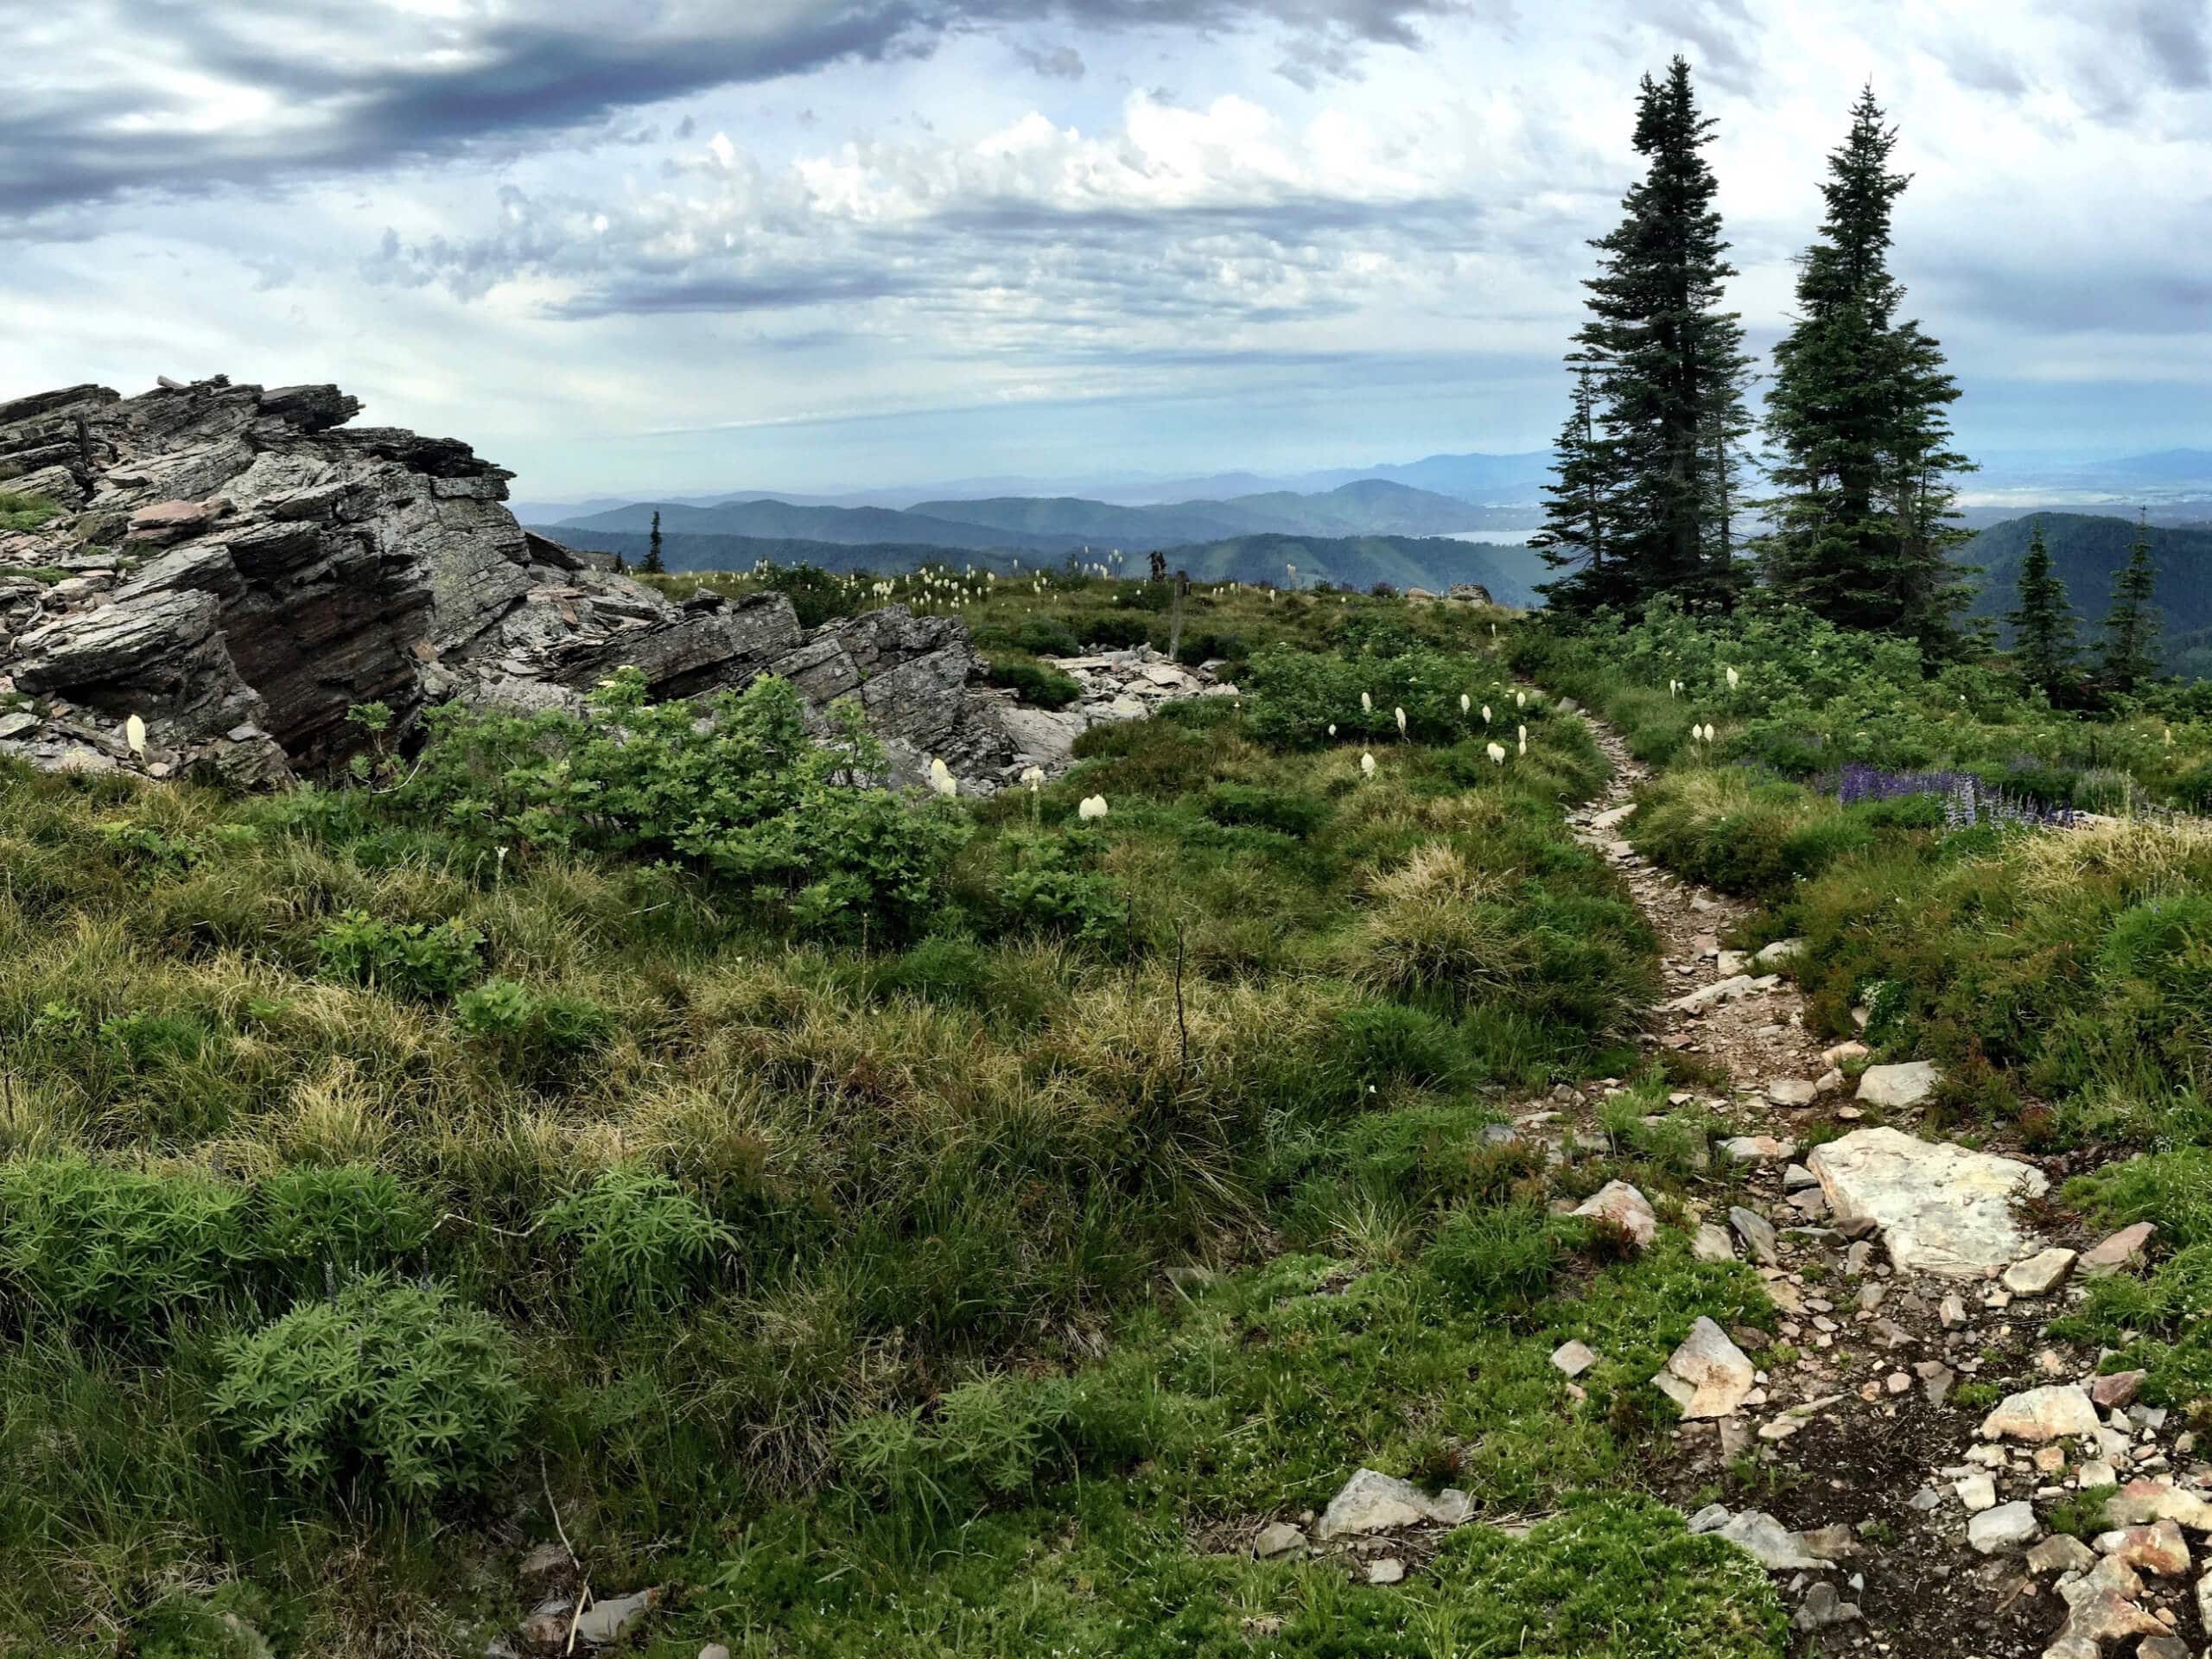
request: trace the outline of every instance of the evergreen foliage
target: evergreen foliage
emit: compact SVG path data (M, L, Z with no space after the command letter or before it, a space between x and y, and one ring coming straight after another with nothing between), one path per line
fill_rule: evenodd
M2014 657L2022 677L2056 702L2062 701L2076 677L2075 621L2063 580L2057 575L2039 527L2033 534L2019 571L2018 607L2005 617L2015 633Z
M1910 180L1888 165L1897 138L1868 88L1854 105L1850 134L1829 159L1826 220L1799 265L1797 321L1775 350L1776 372L1765 421L1778 496L1765 505L1775 527L1762 545L1767 578L1783 596L1847 626L1906 633L1932 654L1950 654L1960 642L1952 618L1968 596L1963 572L1949 556L1968 537L1958 525L1952 476L1971 465L1951 448L1948 407L1959 395L1937 343L1898 314L1905 291L1888 270L1893 208Z
M2139 523L2136 537L2130 544L2128 562L2116 579L2112 592L2113 604L2103 626L2101 665L2105 678L2114 690L2129 693L2158 673L2156 648L2160 619L2152 606L2156 576L2152 556L2152 544L2145 515Z
M652 515L646 556L640 569L643 574L655 575L666 574L661 525L661 513L656 509Z
M1715 123L1698 111L1687 62L1677 57L1662 81L1643 80L1634 143L1649 169L1624 199L1623 223L1593 245L1600 251L1599 274L1587 281L1589 319L1576 335L1574 405L1562 435L1560 469L1540 546L1554 569L1572 569L1545 588L1554 607L1579 611L1670 593L1700 609L1726 606L1739 588L1732 522L1743 439L1751 426L1743 399L1748 371L1738 315L1720 309L1723 282L1736 272L1726 259L1713 176L1701 153Z

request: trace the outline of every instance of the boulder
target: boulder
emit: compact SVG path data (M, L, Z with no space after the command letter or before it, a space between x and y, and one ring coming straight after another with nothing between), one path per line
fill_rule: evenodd
M2006 1268L2000 1277L2006 1289L2017 1296L2045 1295L2063 1281L2075 1259L2075 1251L2054 1246Z
M1700 1223L1693 1240L1691 1248L1694 1259L1705 1263L1718 1263L1736 1260L1734 1247L1727 1231L1712 1222Z
M2186 1575L2191 1564L2190 1552L2179 1524L2169 1518L2145 1524L2112 1530L2099 1535L2094 1541L2097 1552L2119 1560L2136 1570L2168 1577Z
M2139 1222L2111 1235L2082 1255L2076 1268L2082 1276L2091 1278L2107 1276L2124 1268L2138 1266L2144 1261L2147 1245L2158 1230L2154 1223Z
M2040 1172L2016 1160L1946 1143L1925 1142L1891 1128L1858 1129L1813 1150L1806 1161L1837 1217L1871 1217L1880 1226L1891 1262L1901 1270L1978 1276L2018 1260L2026 1242L2012 1217L2011 1204L2016 1195L2040 1195L2049 1185Z
M2199 1495L2147 1478L2129 1481L2107 1500L2105 1512L2107 1520L2120 1528L2171 1518L2190 1531L2212 1534L2212 1503Z
M826 732L830 702L851 697L887 745L893 781L918 780L934 756L970 789L991 790L1014 776L1021 750L960 621L888 607L804 631L784 596L666 598L519 526L505 505L508 474L457 442L391 429L347 428L359 404L332 386L237 386L219 378L128 397L86 386L0 404L0 476L34 484L65 510L34 531L0 538L0 584L10 592L0 632L0 675L42 705L34 727L11 720L0 752L41 767L137 768L164 777L205 766L237 783L269 782L337 768L366 739L346 718L354 703L386 703L403 738L429 707L452 699L525 709L575 707L617 667L635 666L658 698L703 696L774 672L791 679ZM125 544L146 563L117 580L112 556L87 578L16 589L4 581L10 565L91 569L86 551ZM134 715L147 728L143 753L115 739Z

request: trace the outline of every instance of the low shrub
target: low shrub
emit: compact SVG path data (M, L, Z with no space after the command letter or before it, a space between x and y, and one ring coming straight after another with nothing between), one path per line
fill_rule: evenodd
M334 979L425 1000L452 997L472 982L480 970L484 937L476 928L455 919L435 925L389 922L353 908L326 925L315 942L323 974Z
M404 1285L372 1276L347 1287L331 1300L306 1302L257 1332L226 1339L218 1346L221 1373L211 1395L215 1421L252 1457L267 1460L289 1483L301 1488L343 1491L359 1485L383 1491L414 1505L486 1486L516 1454L529 1407L511 1337L490 1315L461 1304L445 1287Z
M47 1312L134 1333L157 1330L236 1291L257 1253L252 1208L245 1188L210 1176L184 1172L161 1173L94 1164L79 1157L0 1163L0 1279Z
M540 1223L545 1238L571 1252L564 1265L580 1304L594 1317L610 1323L669 1313L690 1298L707 1281L719 1255L734 1243L734 1237L704 1207L667 1177L640 1167L622 1166L609 1170L547 1209Z
M516 1074L537 1082L552 1077L574 1061L602 1047L614 1033L614 1015L588 998L556 991L540 991L505 977L494 977L460 995L454 1007L456 1021L466 1033L493 1048Z
M1301 838L1312 836L1328 819L1332 808L1328 801L1315 796L1235 783L1217 783L1209 790L1204 807L1207 816L1218 823L1268 829Z
M1017 658L995 657L988 662L988 680L993 686L1013 690L1022 703L1056 711L1078 700L1083 695L1082 686L1071 676L1038 662Z
M1506 1310L1541 1299L1570 1253L1566 1226L1535 1203L1517 1202L1497 1205L1473 1205L1453 1210L1439 1227L1424 1259L1431 1271L1460 1305L1473 1310Z

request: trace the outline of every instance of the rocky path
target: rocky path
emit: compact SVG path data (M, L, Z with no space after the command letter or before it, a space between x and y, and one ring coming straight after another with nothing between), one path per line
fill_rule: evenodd
M1935 1069L1916 1063L1869 1066L1864 1046L1813 1036L1786 969L1796 945L1779 941L1748 957L1731 949L1750 907L1660 872L1621 838L1643 769L1617 735L1592 721L1615 774L1603 797L1572 815L1575 833L1617 866L1661 938L1670 995L1652 1012L1645 1040L1679 1055L1700 1086L1677 1092L1674 1105L1704 1104L1736 1129L1692 1211L1698 1254L1754 1263L1780 1313L1777 1335L1700 1323L1657 1382L1685 1410L1654 1478L1703 1530L1718 1530L1762 1559L1785 1593L1804 1651L1970 1659L2198 1658L2212 1623L2212 1473L2180 1420L2134 1400L2139 1375L2095 1376L2100 1355L2051 1341L2044 1328L2092 1275L2139 1266L2152 1228L2101 1241L2072 1236L2056 1205L2032 1204L2051 1184L2033 1162L1961 1147L1916 1132ZM2107 1530L2080 1539L2056 1529L2092 1490L2113 1487ZM1584 1208L1650 1213L1633 1189L1607 1190ZM1532 1131L1573 1109L1558 1100L1522 1120ZM1556 1362L1571 1374L1593 1360L1564 1349Z

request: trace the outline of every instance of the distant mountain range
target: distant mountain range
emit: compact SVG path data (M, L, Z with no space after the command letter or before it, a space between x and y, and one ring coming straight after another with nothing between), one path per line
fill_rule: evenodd
M1462 499L1388 480L1365 478L1311 494L1279 491L1158 505L1128 505L1077 497L1008 497L925 500L907 508L803 505L775 498L728 500L709 505L635 502L565 519L532 523L558 537L577 532L642 533L659 512L664 535L792 538L844 545L913 544L968 551L1002 550L1062 556L1088 548L1094 557L1117 550L1127 555L1249 535L1433 535L1481 528L1484 509Z
M1530 549L1437 537L1376 536L1331 537L1260 533L1167 548L1167 564L1200 581L1288 583L1293 566L1297 587L1344 583L1363 589L1382 582L1395 588L1423 587L1440 593L1456 582L1479 582L1501 603L1529 607L1539 602L1532 585L1543 577L1540 557ZM668 532L664 518L663 554L671 571L743 570L763 560L780 565L811 564L836 573L909 571L924 564L948 561L1005 575L1058 559L1002 550L973 551L918 543L840 543L798 539ZM559 526L546 531L573 548L619 555L633 566L644 560L647 534ZM1142 575L1143 561L1125 561L1132 574Z

